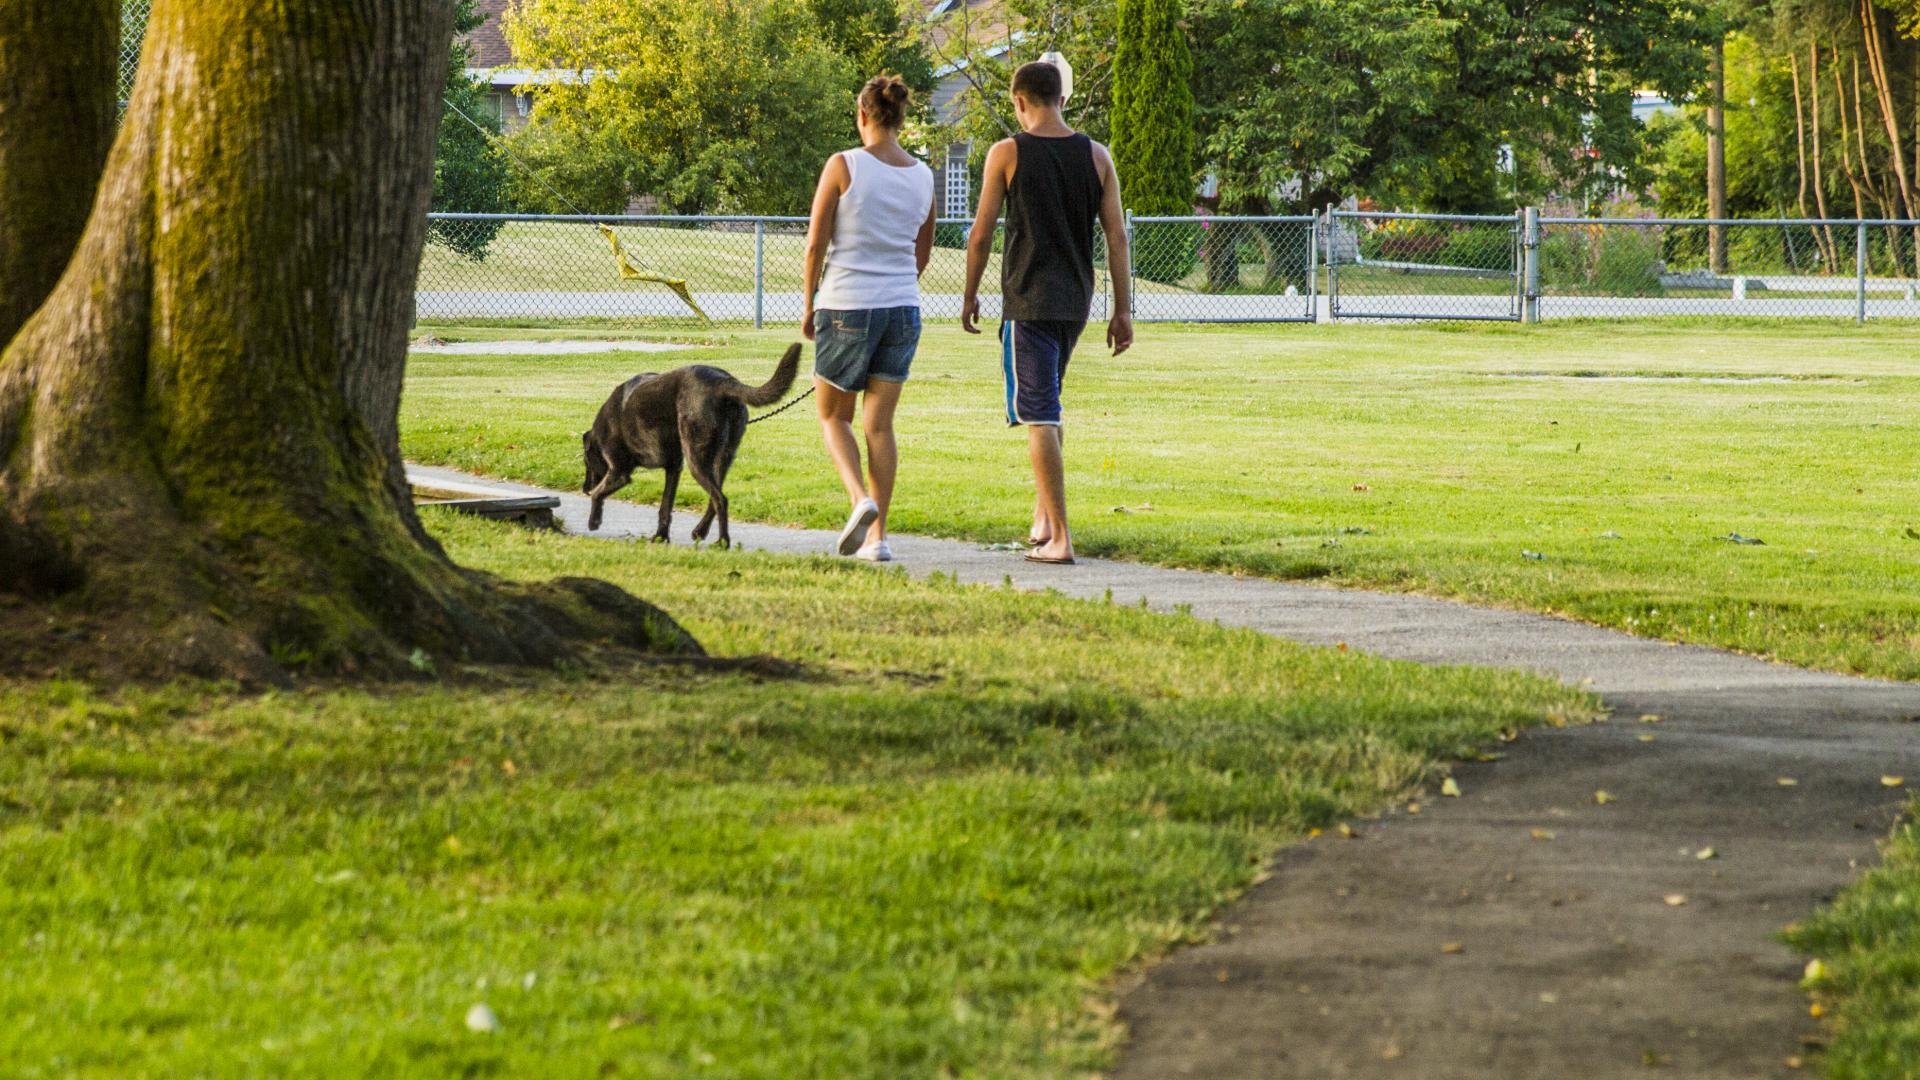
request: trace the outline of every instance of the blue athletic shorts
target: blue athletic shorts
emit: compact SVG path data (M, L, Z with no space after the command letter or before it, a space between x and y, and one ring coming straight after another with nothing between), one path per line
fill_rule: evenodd
M893 382L906 382L921 330L920 308L913 306L888 308L844 310L816 310L813 318L816 344L814 374L838 389L849 392L866 390L869 379Z
M1061 392L1063 377L1076 343L1086 324L1082 321L1059 320L1007 321L1001 323L1007 419L1009 425L1058 425L1062 423Z

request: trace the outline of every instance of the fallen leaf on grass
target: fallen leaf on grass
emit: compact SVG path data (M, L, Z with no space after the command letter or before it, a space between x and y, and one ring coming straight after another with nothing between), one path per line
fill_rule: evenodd
M1464 948L1462 944L1457 942L1447 942L1442 944L1441 951L1444 954L1460 954L1464 952Z
M1345 822L1340 822L1337 827L1339 833L1343 838L1350 839L1357 838L1361 834L1349 824Z
M1594 795L1594 800L1597 805L1606 805L1616 800L1615 797L1610 793L1604 790L1597 790Z
M1530 835L1533 840L1540 841L1550 841L1555 838L1555 834L1550 830L1539 828L1530 829Z
M1694 857L1698 860L1702 861L1711 860L1717 858L1717 852L1712 846L1702 848L1695 852Z
M1816 958L1808 961L1804 969L1802 986L1810 986L1824 980L1829 975L1829 970L1822 960Z
M1687 896L1683 894L1676 893L1663 896L1664 903L1669 906L1677 907L1687 904L1688 900Z
M470 1007L465 1017L465 1026L471 1031L484 1034L490 1034L500 1030L500 1022L492 1010L485 1003L476 1003Z
M515 776L519 770L511 758L502 760L501 767L502 772L509 777Z
M1775 781L1778 786L1788 787L1797 785L1797 779L1790 777L1780 777Z
M1824 1008L1820 1002L1814 1002L1809 1007L1809 1015L1816 1018L1823 1016L1825 1012Z
M1903 777L1890 775L1883 775L1881 778L1882 785L1889 787L1900 787L1904 782Z
M1448 777L1443 782L1440 790L1442 796L1451 797L1460 797L1462 793L1461 789L1457 783L1452 777Z
M1656 740L1656 736L1651 733L1644 733L1637 736L1638 741L1645 743L1649 743Z
M1417 802L1410 802L1406 808L1406 812L1411 815L1418 815L1421 811L1421 804Z
M1639 718L1640 723L1660 723L1663 719L1659 714L1642 714Z
M1797 1055L1792 1055L1784 1058L1784 1064L1786 1068L1794 1070L1802 1069L1804 1062L1803 1058Z
M1370 491L1370 486L1364 483L1355 483L1352 487L1352 491L1363 493Z

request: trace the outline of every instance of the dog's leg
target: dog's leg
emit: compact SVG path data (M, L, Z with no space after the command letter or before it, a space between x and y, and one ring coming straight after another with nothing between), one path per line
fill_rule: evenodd
M653 538L655 542L670 543L670 526L682 465L678 462L669 462L664 468L664 476L663 491L659 508L657 530Z
M592 500L588 523L589 532L597 530L601 525L604 501L613 493L624 487L630 482L631 475L630 471L610 471L606 477L588 493Z
M721 523L719 542L722 547L730 546L730 537L727 531L727 504L718 479L712 469L715 448L720 442L709 434L704 438L690 438L691 433L683 422L682 429L682 440L687 466L694 479L708 496L708 507L693 532L694 540L704 540L716 516Z

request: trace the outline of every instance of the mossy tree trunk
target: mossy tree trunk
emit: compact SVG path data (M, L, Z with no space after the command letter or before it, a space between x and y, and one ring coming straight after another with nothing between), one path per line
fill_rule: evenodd
M0 650L77 652L105 673L277 679L287 666L376 672L402 669L416 649L445 660L547 663L572 655L577 641L613 637L631 646L697 648L665 617L603 584L575 581L524 591L455 568L415 518L399 455L397 414L453 10L452 0L278 0L257 5L155 0L134 93L102 174L79 158L44 158L38 181L10 181L10 192L98 187L86 229L53 292L0 355L0 592L17 597L0 608ZM16 40L47 22L0 20L0 57L34 57L50 68L71 62L54 40ZM0 162L36 138L36 118L0 113ZM0 232L36 217L39 202L6 206ZM61 11L76 0L0 0L0 7ZM112 65L97 74L111 100Z
M0 343L10 339L53 289L82 233L114 133L119 0L0 0L0 130L9 134L0 140Z

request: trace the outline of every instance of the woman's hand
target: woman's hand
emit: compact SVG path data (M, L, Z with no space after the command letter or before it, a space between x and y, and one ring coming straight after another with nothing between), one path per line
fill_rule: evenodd
M814 313L812 307L808 306L803 312L801 323L801 332L803 337L810 342L815 340Z

